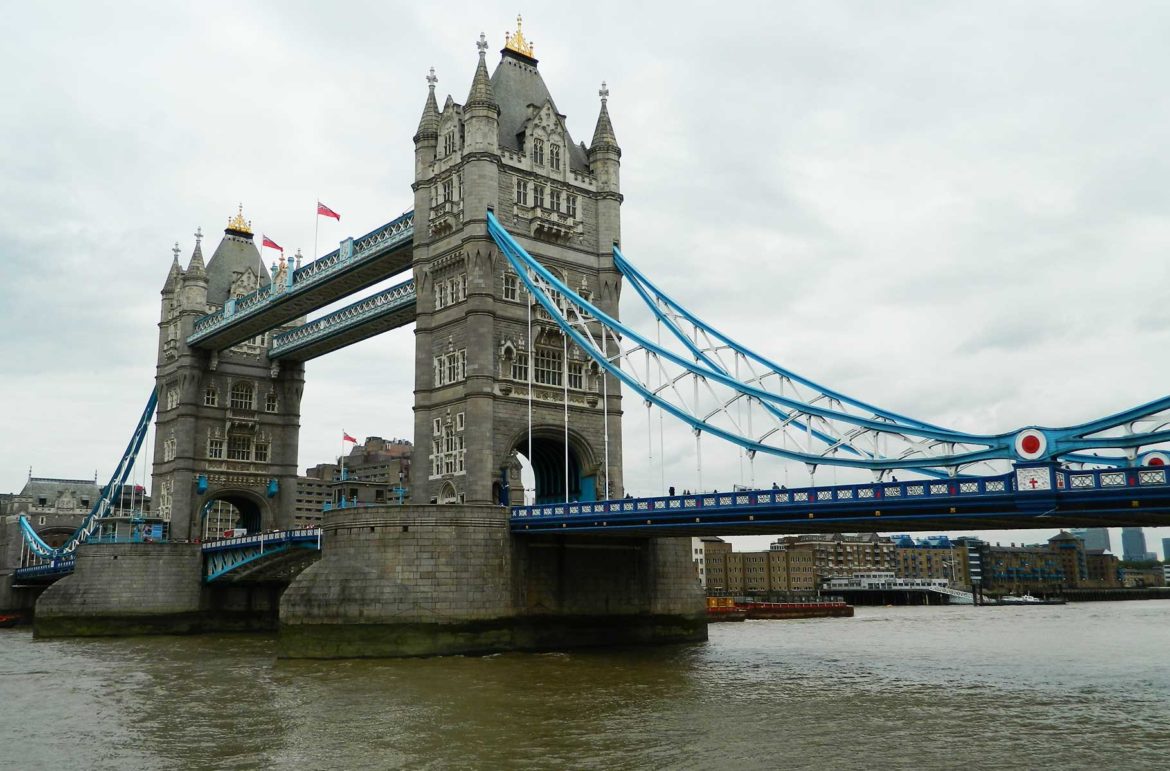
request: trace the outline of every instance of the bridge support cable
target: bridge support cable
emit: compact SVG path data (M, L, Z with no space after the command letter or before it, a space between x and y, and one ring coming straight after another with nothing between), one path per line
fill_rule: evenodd
M104 518L114 511L114 497L121 501L121 491L130 475L149 430L157 404L158 394L153 389L129 442L108 484L103 488L99 497L78 528L62 546L51 547L41 539L26 516L20 516L19 525L24 541L30 553L43 560L56 560L73 555L79 545L86 542L94 533Z
M954 476L978 463L1062 458L1083 450L1106 449L1135 457L1138 449L1169 441L1170 396L1095 422L1064 428L1024 429L998 434L963 433L917 421L831 391L779 367L706 326L663 295L673 314L656 313L675 340L661 346L589 303L528 254L489 211L489 232L529 291L568 336L599 365L641 397L695 430L709 433L748 450L799 462L869 469L880 477L902 468L931 476ZM758 402L767 426L742 426L731 406L741 400ZM650 295L636 271L626 274L628 264L615 249L615 262L640 290ZM602 350L597 340L603 328L620 345L614 354ZM732 362L717 357L739 353L746 371L736 379ZM678 387L685 378L693 380L689 394ZM1089 431L1110 432L1111 436L1090 436ZM685 331L675 317L688 321Z

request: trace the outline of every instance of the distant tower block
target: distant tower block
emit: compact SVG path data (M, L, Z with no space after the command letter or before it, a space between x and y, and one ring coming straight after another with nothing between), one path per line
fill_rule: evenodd
M270 276L254 243L250 223L243 218L242 206L229 222L211 260L204 266L201 229L195 233L196 244L186 270L180 267L178 246L163 289L155 388L159 394L153 469L155 511L170 521L172 539L195 539L205 534L204 514L219 500L236 508L235 525L252 530L290 526L294 511L300 404L303 388L303 363L271 363L266 356L270 333L216 353L188 347L186 341L196 320L231 300L271 286Z
M525 39L518 24L489 77L486 39L480 35L478 64L464 105L447 96L441 111L436 100L434 71L427 77L429 92L414 140L416 149L414 270L417 288L414 503L523 503L517 453L533 464L537 501L592 500L620 495L623 489L621 445L621 395L618 380L605 374L563 336L556 325L530 297L487 233L485 212L490 208L526 249L580 293L617 318L620 286L611 251L620 238L620 152L607 109L608 90L602 87L600 111L591 145L575 144L539 72L531 43Z

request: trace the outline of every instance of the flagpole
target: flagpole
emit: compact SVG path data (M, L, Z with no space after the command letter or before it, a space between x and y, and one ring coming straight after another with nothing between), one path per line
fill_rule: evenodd
M317 249L318 247L318 236L320 212L320 203L318 198L317 203L317 211L315 214L315 222L314 245L312 260L316 260L318 255Z

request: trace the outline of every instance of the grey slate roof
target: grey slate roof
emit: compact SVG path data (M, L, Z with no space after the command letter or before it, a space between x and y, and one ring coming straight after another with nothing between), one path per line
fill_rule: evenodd
M28 480L18 496L31 498L44 497L51 501L55 501L63 492L71 492L75 497L96 500L99 494L99 487L92 479L86 480L43 478L32 477Z
M500 109L499 124L499 146L518 152L523 150L519 136L531 115L529 104L539 109L546 100L552 103L553 109L560 113L536 67L536 61L505 49L500 61L491 77L492 93ZM583 149L568 136L568 156L571 170L588 171L588 162Z
M226 230L225 235L205 268L208 283L207 300L209 305L223 305L230 295L231 286L238 274L250 268L254 272L260 271L260 286L269 286L271 282L267 268L260 263L259 251L250 236L240 235L237 231Z

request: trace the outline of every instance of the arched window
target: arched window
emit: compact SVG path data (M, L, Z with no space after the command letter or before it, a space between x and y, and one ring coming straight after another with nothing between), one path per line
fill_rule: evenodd
M559 145L555 144L550 144L549 151L549 156L550 166L552 170L559 171L561 167L561 149Z
M241 409L250 410L254 409L254 389L252 384L247 382L238 382L232 385L230 396L230 407L234 409Z
M544 141L541 139L534 139L532 147L532 159L535 164L543 166L544 164Z

